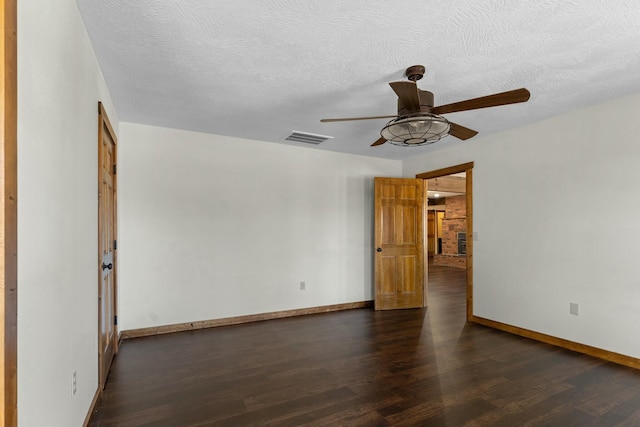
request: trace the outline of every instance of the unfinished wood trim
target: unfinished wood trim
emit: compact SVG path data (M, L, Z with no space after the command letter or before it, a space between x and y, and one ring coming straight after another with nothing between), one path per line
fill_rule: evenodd
M609 351L595 347L583 344L541 333L491 320L476 316L473 316L470 320L475 323L479 324L510 333L573 351L636 369L640 369L640 359Z
M98 112L101 117L102 115L102 119L104 124L108 128L109 132L114 138L114 145L118 144L117 143L116 138L115 140L116 134L116 133L113 128L108 117L108 115L104 107L103 103L99 101L98 104Z
M466 235L466 251L467 259L466 263L467 283L466 301L467 315L467 322L473 317L473 190L473 169L469 167L466 171Z
M416 178L425 179L430 179L463 172L473 168L475 162L469 162L467 163L461 164L454 166L449 167L427 172L421 173L416 175Z
M103 119L105 111L102 102L98 102L98 160L97 164L98 172L97 182L98 202L98 235L97 258L96 266L100 266L102 257L101 244L103 231L101 218L100 203L101 184L103 180L103 172L101 164L102 154L102 144L104 128L106 123ZM98 341L98 387L97 394L100 395L104 386L102 370L103 362L102 339L101 331L102 325L102 308L100 299L101 297L102 275L98 270L98 285L97 289L98 303L97 333Z
M87 427L89 424L90 419L92 414L101 395L101 390L102 389L98 388L95 393L89 408L87 415L86 415L83 423L83 427Z
M429 250L428 227L428 218L429 214L428 209L428 202L429 180L423 180L424 183L423 188L423 212L422 216L423 222L423 278L422 282L423 294L423 302L422 307L424 308L428 307L428 280Z
M154 327L126 330L122 331L121 335L123 340L126 339L172 333L225 326L254 322L306 315L339 311L369 307L373 307L373 300L330 305L288 310L257 314L199 321Z
M16 0L0 0L0 55L2 59L0 63L0 188L0 383L3 397L0 401L0 426L17 426L17 213L17 11Z

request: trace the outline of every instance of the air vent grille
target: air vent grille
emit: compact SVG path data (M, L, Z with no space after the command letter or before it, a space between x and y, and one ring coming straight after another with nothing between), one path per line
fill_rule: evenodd
M303 143L317 145L329 139L331 139L334 137L298 131L293 130L291 134L283 139L286 141L290 141Z

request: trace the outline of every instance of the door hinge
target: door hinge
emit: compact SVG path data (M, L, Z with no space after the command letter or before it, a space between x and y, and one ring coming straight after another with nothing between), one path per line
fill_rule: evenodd
M113 166L113 175L116 175L117 171L117 168L115 163Z
M117 320L117 316L118 315L114 316L114 325L118 326L116 325L118 325Z
M113 247L114 250L118 249L117 248L117 240L114 240Z

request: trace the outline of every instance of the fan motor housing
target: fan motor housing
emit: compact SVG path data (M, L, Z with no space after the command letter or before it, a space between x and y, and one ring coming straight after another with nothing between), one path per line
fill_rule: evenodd
M434 94L429 91L419 90L420 108L420 112L424 112L427 113L431 111L434 105ZM416 111L409 111L402 103L398 98L398 116L404 116L413 113Z

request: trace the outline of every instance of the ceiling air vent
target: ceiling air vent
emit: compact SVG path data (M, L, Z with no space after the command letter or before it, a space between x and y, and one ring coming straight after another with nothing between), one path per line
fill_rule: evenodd
M331 139L334 137L322 135L297 131L293 130L291 134L283 139L286 141L290 141L303 143L317 145L329 139Z

